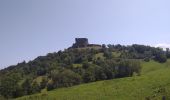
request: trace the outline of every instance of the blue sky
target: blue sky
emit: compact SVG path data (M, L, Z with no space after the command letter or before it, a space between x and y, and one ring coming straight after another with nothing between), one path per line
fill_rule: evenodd
M122 44L126 45L135 43L156 46L170 47L170 5L170 0L0 0L0 69L15 64L24 60L28 61L32 60L38 56L64 49L72 45L74 38L79 37L85 37L89 38L89 43L108 44Z

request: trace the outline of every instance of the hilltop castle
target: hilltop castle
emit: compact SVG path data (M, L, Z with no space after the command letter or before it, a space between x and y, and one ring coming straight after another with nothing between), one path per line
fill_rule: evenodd
M101 47L101 45L95 44L89 44L88 39L86 38L75 38L75 42L72 47L73 48L78 48L91 47Z

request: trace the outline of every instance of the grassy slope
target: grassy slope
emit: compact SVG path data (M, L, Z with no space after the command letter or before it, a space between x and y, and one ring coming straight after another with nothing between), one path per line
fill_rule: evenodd
M16 99L19 100L146 100L144 99L149 98L152 100L160 100L163 96L170 97L170 87L170 60L166 63L162 64L151 61L147 63L145 62L142 63L143 69L141 75L142 76L137 76L111 80L103 81L96 82L87 84L83 84L81 85L68 88L63 88L48 92L45 92L38 94L30 96L26 96L21 98Z

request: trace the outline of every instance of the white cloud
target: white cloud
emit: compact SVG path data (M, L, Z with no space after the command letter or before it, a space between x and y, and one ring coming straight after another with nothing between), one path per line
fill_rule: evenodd
M165 50L167 49L165 48L170 48L170 44L164 43L160 43L154 46L156 47L160 47L164 49Z

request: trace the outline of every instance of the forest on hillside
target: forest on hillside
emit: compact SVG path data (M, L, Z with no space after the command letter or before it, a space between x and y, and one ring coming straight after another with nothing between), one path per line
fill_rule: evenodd
M76 85L83 83L95 82L95 81L115 79L115 78L130 77L134 75L140 75L141 70L142 68L140 62L142 60L148 62L152 59L160 63L166 62L167 58L170 58L170 52L167 48L165 52L162 48L157 48L148 46L135 44L130 46L126 46L118 44L119 45L113 45L109 44L107 46L103 44L100 48L90 47L92 48L69 48L62 51L55 52L53 53L49 53L45 56L40 56L33 60L26 63L25 61L16 65L8 67L0 71L0 98L7 99L11 98L22 97L21 96L33 94L41 92L41 90L46 89L49 91L55 89L63 87L68 87Z

